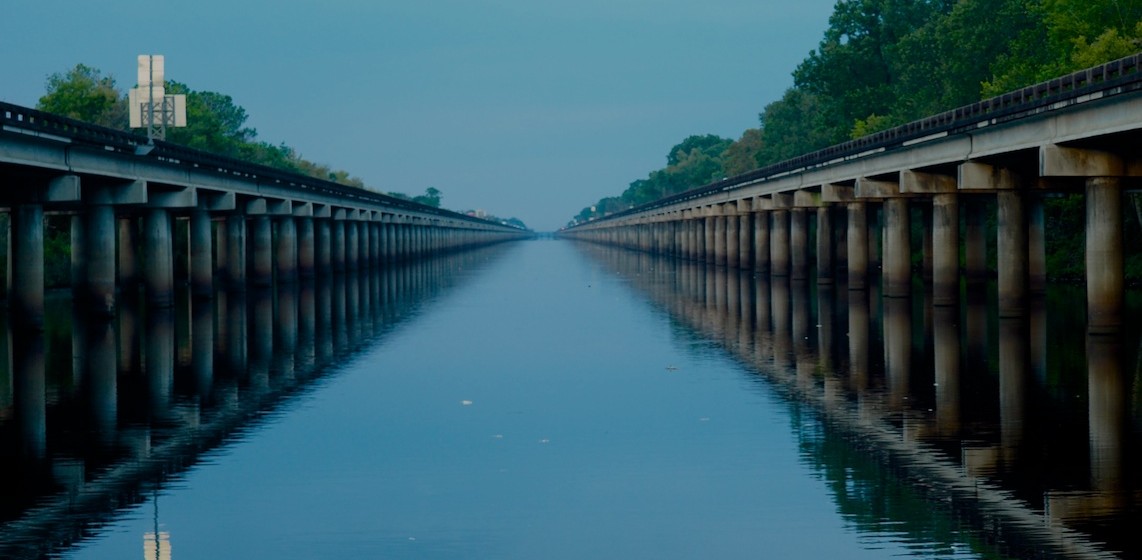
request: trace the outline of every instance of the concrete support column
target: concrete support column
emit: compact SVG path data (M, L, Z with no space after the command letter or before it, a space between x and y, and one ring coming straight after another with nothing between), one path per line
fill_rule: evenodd
M210 213L203 209L196 209L191 212L189 224L189 260L191 291L193 295L201 297L208 297L213 295L213 243Z
M958 301L959 283L959 227L958 194L951 193L933 195L932 220L933 304L937 306L956 305Z
M1029 251L1028 258L1028 287L1031 294L1041 295L1046 293L1047 273L1046 264L1045 227L1043 200L1040 196L1030 196L1024 200L1027 213L1028 233L1028 247Z
M215 274L224 280L229 277L227 247L228 249L227 234L227 222L224 220L217 220L213 222L213 226L215 233L214 241L215 261Z
M115 312L116 300L116 254L115 250L116 228L116 220L113 207L108 205L95 205L88 208L83 223L85 231L83 237L83 248L85 268L82 280L75 287L86 301L88 309L99 316L108 317ZM134 248L131 248L129 260L134 264Z
M138 247L138 223L134 217L127 217L118 220L118 283L123 288L134 288L139 280Z
M703 252L702 259L709 264L713 264L716 262L715 255L715 226L713 217L706 217L701 219L701 234L703 238Z
M370 260L370 266L375 267L379 266L381 262L381 239L380 232L381 224L377 223L368 223L369 234Z
M932 280L933 268L933 232L932 221L933 207L925 205L921 209L922 222L921 227L922 234L921 253L921 275L926 284Z
M227 251L228 262L227 267L229 284L231 289L244 289L246 281L246 266L247 258L246 247L247 243L246 236L246 216L239 214L235 214L227 217L226 231L227 235Z
M833 228L831 210L829 206L819 206L817 210L817 284L834 284L834 268L833 257L835 253L833 247Z
M1027 225L1024 214L1022 195L1019 191L1005 190L997 193L997 225L998 309L1000 317L1020 316L1026 314L1027 268L1028 247L1027 242Z
M297 275L298 252L297 235L295 219L291 216L285 216L278 219L278 232L276 250L276 268L278 281L282 283L290 283L296 281Z
M316 261L316 237L313 219L308 217L303 217L298 220L297 225L297 245L298 273L301 278L312 278L314 275L314 269Z
M316 265L317 269L315 272L319 274L326 274L332 270L333 264L333 250L332 237L333 221L326 219L321 219L315 225L315 247Z
M771 227L769 243L770 253L770 267L771 275L775 276L784 277L789 275L789 253L790 247L789 238L790 234L789 223L789 211L782 209L770 211Z
M331 245L332 269L336 272L341 272L345 271L346 259L345 221L341 220L334 220L331 225L332 234L331 241Z
M788 211L789 219L789 252L791 268L789 273L791 280L800 281L808 278L809 239L807 211L803 208L793 208Z
M725 224L725 238L726 242L725 255L725 265L728 267L739 267L739 256L740 242L738 230L739 221L737 215L721 216Z
M174 286L172 231L169 211L162 208L152 208L147 210L144 216L143 239L143 256L145 263L143 277L148 301L150 306L162 308L173 306Z
M978 284L986 281L986 259L987 245L985 232L986 216L986 206L979 201L970 199L965 206L967 210L965 217L965 275L969 284Z
M85 217L83 213L71 215L70 220L70 285L77 295L81 294L87 269L85 248L86 244Z
M760 272L769 272L770 266L770 213L766 211L760 211L755 213L753 223L754 225L753 234L754 270Z
M8 254L8 291L10 315L12 322L38 330L42 328L44 319L44 248L43 244L44 220L42 204L23 204L13 208L10 217L9 247Z
M346 221L345 226L346 270L357 270L360 262L360 247L359 222L355 221Z
M252 243L252 267L249 280L251 284L261 287L272 285L273 267L272 226L269 216L265 215L257 215L252 218L250 224L251 230L250 234Z
M752 244L754 233L752 225L753 216L749 212L745 212L738 215L739 227L738 225L739 261L737 265L740 270L750 270L753 249Z
M850 290L862 290L867 288L868 270L868 248L867 203L863 201L853 201L847 203L847 282Z
M906 297L910 294L911 260L910 225L909 200L905 198L891 198L884 201L884 236L885 244L883 258L883 275L884 295L888 297Z
M1112 177L1093 177L1086 179L1086 254L1085 258L1086 272L1088 331L1093 334L1116 332L1122 325L1124 302L1124 277L1122 183L1121 179Z

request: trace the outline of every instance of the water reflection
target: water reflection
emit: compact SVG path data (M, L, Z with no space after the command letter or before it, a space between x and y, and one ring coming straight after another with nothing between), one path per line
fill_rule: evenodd
M93 534L93 529L153 495L213 449L241 437L272 411L334 371L339 362L392 330L460 278L456 272L496 257L504 249L493 247L388 268L320 278L312 282L244 292L219 293L213 300L193 299L184 294L172 309L146 309L133 297L123 296L119 315L113 320L91 320L72 312L69 298L50 300L45 332L13 330L0 320L7 363L0 367L0 445L5 489L0 494L0 558L37 558L50 556ZM169 546L167 533L156 530L147 546Z
M1130 331L1111 336L1073 337L1082 321L1082 291L1053 287L1048 300L1032 301L1028 318L997 318L994 295L983 291L969 291L962 307L933 307L929 297L881 298L874 285L866 291L778 278L754 278L716 267L582 243L581 249L619 274L697 336L714 342L750 368L787 400L805 460L824 477L842 513L872 540L902 541L922 555L953 555L969 550L984 557L1055 558L1142 558L1142 543L1134 535L1142 513L1142 484L1130 469L1142 446L1142 416L1137 397L1139 332Z

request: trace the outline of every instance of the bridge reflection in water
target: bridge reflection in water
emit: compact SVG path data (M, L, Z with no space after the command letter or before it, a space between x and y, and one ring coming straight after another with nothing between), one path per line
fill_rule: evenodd
M493 246L376 269L367 269L259 291L219 293L211 300L190 299L185 292L175 307L145 309L138 298L124 297L117 317L109 321L87 320L64 293L48 299L46 330L11 329L7 320L0 321L0 379L0 485L0 558L36 558L58 552L86 538L125 509L145 501L222 446L241 439L269 415L335 373L337 363L374 344L463 277L458 271L497 257L504 247ZM178 534L168 536L177 545Z
M758 375L757 379L786 397L804 459L827 483L840 510L858 529L870 533L899 532L905 541L947 543L949 553L967 534L979 553L1028 558L1142 558L1142 542L1136 537L1142 512L1142 484L1134 474L1142 442L1138 324L1113 336L1084 334L1085 303L1082 288L1052 288L1044 299L1033 302L1029 318L997 318L994 292L968 293L959 307L932 307L926 294L905 298L880 298L877 285L865 290L778 278L591 243L578 243L581 249L626 279L683 327L675 332L712 341Z

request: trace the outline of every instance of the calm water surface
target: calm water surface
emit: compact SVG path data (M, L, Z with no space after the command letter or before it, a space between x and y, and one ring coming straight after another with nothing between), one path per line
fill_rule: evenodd
M10 334L9 366L0 382L0 434L7 487L0 519L0 556L75 558L521 558L871 558L1138 557L1142 550L1132 539L1139 485L1130 468L1139 449L1136 332L1107 341L1086 341L1072 294L1058 293L1048 303L1057 322L1001 323L978 304L936 318L921 301L885 304L874 294L757 281L747 275L570 242L537 240L269 293L231 294L210 304L184 302L168 313L128 308L112 326L73 320L65 298L44 337Z

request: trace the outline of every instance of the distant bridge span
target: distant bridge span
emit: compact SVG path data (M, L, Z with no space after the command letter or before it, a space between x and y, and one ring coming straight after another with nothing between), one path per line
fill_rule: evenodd
M43 228L45 212L71 214L73 288L95 313L113 314L117 287L143 280L150 305L170 305L174 288L172 226L180 217L188 217L189 279L195 295L211 295L216 275L230 288L269 285L272 281L287 282L324 272L362 268L443 251L527 236L522 230L356 188L215 155L127 133L0 102L0 206L11 210L8 297L13 319L35 326L42 323L44 278Z
M998 279L1000 315L1013 316L1025 314L1027 294L1044 290L1046 275L1042 195L1061 192L1084 193L1086 202L1086 270L1089 331L1115 331L1121 325L1124 299L1123 195L1142 174L1142 75L1139 54L957 109L568 228L562 235L705 261L715 265L751 268L799 281L809 277L809 215L817 216L816 276L819 282L831 284L843 268L849 289L866 289L871 264L881 263L884 296L906 297L911 291L911 204L924 208L925 272L931 276L934 305L956 305L960 278L960 206L964 205L966 274L970 281L985 275L985 242L978 194L995 197L998 209Z

